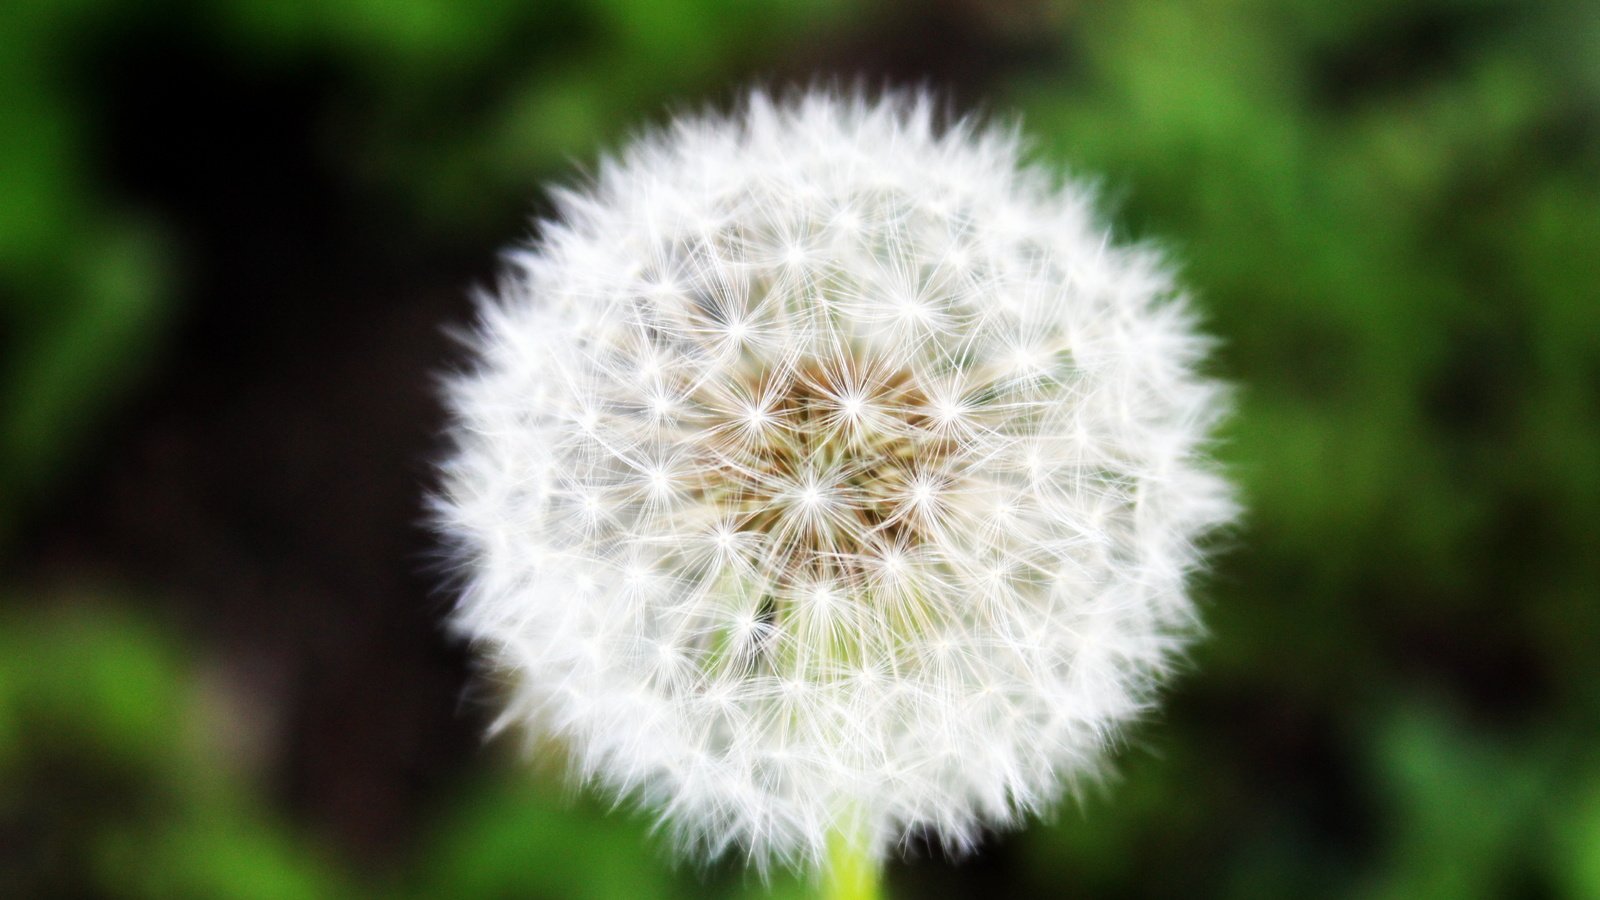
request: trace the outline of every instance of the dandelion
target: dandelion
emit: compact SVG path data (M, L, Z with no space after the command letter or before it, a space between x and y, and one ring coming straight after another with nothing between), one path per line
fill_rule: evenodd
M585 189L562 192L536 243L514 251L498 294L484 300L474 368L451 384L455 442L438 511L463 560L464 590L453 619L509 686L504 720L569 747L577 775L653 811L686 854L742 853L754 862L830 868L836 879L864 877L905 840L926 835L957 852L971 847L984 829L1012 826L1098 773L1120 728L1143 712L1196 625L1184 580L1201 563L1197 541L1233 514L1229 491L1202 453L1223 402L1220 386L1196 373L1207 345L1158 254L1110 242L1085 187L1024 164L1017 134L964 121L941 129L926 97L807 94L781 101L756 92L736 115L678 119L605 163Z

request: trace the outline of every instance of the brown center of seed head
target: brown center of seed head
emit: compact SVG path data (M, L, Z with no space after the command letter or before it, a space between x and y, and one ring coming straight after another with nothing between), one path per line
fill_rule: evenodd
M868 559L911 550L923 542L925 521L938 497L954 481L955 442L930 430L930 400L911 371L853 358L808 358L784 368L755 371L740 380L743 405L709 402L702 473L689 487L693 494L735 514L739 531L762 535L769 557L787 577L807 581L852 581Z

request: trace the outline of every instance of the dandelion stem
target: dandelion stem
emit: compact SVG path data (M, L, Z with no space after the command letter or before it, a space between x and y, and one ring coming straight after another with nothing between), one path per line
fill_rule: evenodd
M863 842L842 831L835 831L830 838L827 864L820 896L826 900L883 900L882 867L869 856Z

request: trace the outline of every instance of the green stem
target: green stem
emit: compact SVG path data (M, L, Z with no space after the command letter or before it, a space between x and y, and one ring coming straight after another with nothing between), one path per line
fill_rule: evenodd
M830 837L828 854L821 895L824 900L882 900L884 893L882 889L882 868L866 851L864 844L841 831Z

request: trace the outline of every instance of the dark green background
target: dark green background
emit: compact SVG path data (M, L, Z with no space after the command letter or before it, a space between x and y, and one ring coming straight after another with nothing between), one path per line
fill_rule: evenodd
M1118 2L779 0L6 0L0 16L0 895L28 897L689 897L762 891L735 866L672 869L644 823L563 788L554 773L520 763L514 741L479 741L493 704L470 686L468 657L437 626L449 604L418 500L442 445L433 378L458 358L444 327L470 321L469 287L493 281L496 249L527 232L540 189L675 107L726 104L741 84L830 78L937 88L959 108L1021 113L1041 158L1099 177L1120 234L1169 247L1221 342L1214 369L1240 387L1222 451L1250 508L1199 588L1211 632L1160 714L1128 736L1115 781L956 865L924 852L890 872L898 896L1600 897L1600 6L1589 0L1122 0Z

